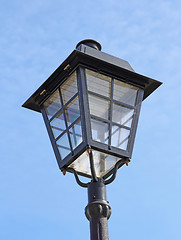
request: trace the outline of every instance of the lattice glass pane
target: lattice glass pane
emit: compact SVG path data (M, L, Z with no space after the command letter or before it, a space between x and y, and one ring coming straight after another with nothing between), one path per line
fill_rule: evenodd
M93 140L103 143L108 144L109 134L109 125L106 123L102 121L94 120L96 119L91 119L91 123L92 137Z
M67 133L64 133L62 137L58 139L56 143L58 147L58 149L62 159L64 159L71 151L69 142Z
M70 102L66 108L65 112L68 124L69 125L71 124L80 116L79 103L78 97L75 98Z
M77 147L82 141L82 129L80 120L72 126L69 130L70 138L71 136L71 141L73 149Z
M121 102L128 104L132 106L135 106L136 98L138 90L138 88L133 86L129 84L127 84L117 80L115 80L114 83L113 100L114 99Z
M129 127L131 127L132 119L133 119L134 109L130 109L114 103L113 106L113 108L112 121L119 124Z
M127 148L130 132L131 131L123 128L121 128L115 125L112 126L111 144L113 146L121 149L126 150Z
M117 161L121 159L110 155L93 150L92 152L93 154L93 159L95 168L96 176L100 178L101 177L102 177L106 174L113 169ZM90 177L91 177L90 162L88 153L86 151L77 159L69 166L73 168L78 172L80 172L89 176Z
M65 104L78 92L77 85L77 79L76 72L77 71L73 72L71 76L67 79L66 80L60 88L61 90L63 100L63 104Z
M110 111L110 101L104 99L99 97L97 97L93 95L89 94L89 102L90 114L93 115L106 119L109 119Z
M111 78L101 74L97 73L93 71L89 70L86 69L86 77L87 81L88 91L91 91L101 95L103 95L107 97L110 97L111 93Z
M63 113L61 112L55 116L50 123L51 128L55 138L56 138L66 129Z
M43 103L48 119L49 119L57 112L62 108L62 103L61 105L60 99L59 90L57 90L45 101L44 105Z

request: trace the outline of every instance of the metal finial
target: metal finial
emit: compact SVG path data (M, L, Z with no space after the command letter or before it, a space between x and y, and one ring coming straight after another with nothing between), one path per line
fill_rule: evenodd
M101 51L102 48L100 43L94 40L90 39L85 39L87 40L83 40L79 42L76 46L76 49L78 49L81 44L83 44L93 48L97 50Z

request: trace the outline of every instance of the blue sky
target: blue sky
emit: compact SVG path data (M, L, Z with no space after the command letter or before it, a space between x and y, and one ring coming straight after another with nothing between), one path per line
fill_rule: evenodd
M181 139L180 135L181 69L181 2L176 0L140 0L120 1L116 0L68 1L33 0L29 1L7 0L0 0L0 77L1 87L0 91L1 113L0 123L1 128L0 161L0 239L5 240L48 240L69 239L82 240L89 239L89 223L84 215L84 208L87 203L87 194L86 190L78 186L71 174L63 176L59 170L54 155L41 115L20 107L24 102L48 77L74 49L77 43L81 40L91 38L99 41L102 45L102 51L121 58L127 60L136 72L140 73L163 82L162 86L143 102L132 159L130 166L121 168L115 181L107 187L107 194L112 210L112 214L109 223L109 231L110 239L169 240L181 240L181 186Z

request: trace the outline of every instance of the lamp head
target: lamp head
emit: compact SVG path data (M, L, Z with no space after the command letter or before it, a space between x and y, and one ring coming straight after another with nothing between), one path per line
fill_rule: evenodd
M112 172L115 165L120 159L131 158L140 110L142 101L160 86L161 82L141 75L135 72L127 61L112 56L101 51L101 45L97 42L93 40L85 40L78 43L75 49L55 71L35 92L22 106L42 113L45 123L55 154L60 169L68 171L73 168L79 174L84 176L91 177L91 168L89 155L86 149L91 148L94 164L96 176L99 178L107 178Z

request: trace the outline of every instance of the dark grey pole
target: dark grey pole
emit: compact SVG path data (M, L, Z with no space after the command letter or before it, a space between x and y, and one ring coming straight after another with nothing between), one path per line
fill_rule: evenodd
M87 218L90 222L90 239L93 240L107 240L109 239L108 234L108 220L111 214L111 209L106 199L106 188L104 182L99 179L97 182L93 182L89 183L88 188L88 204L85 209L85 214Z

